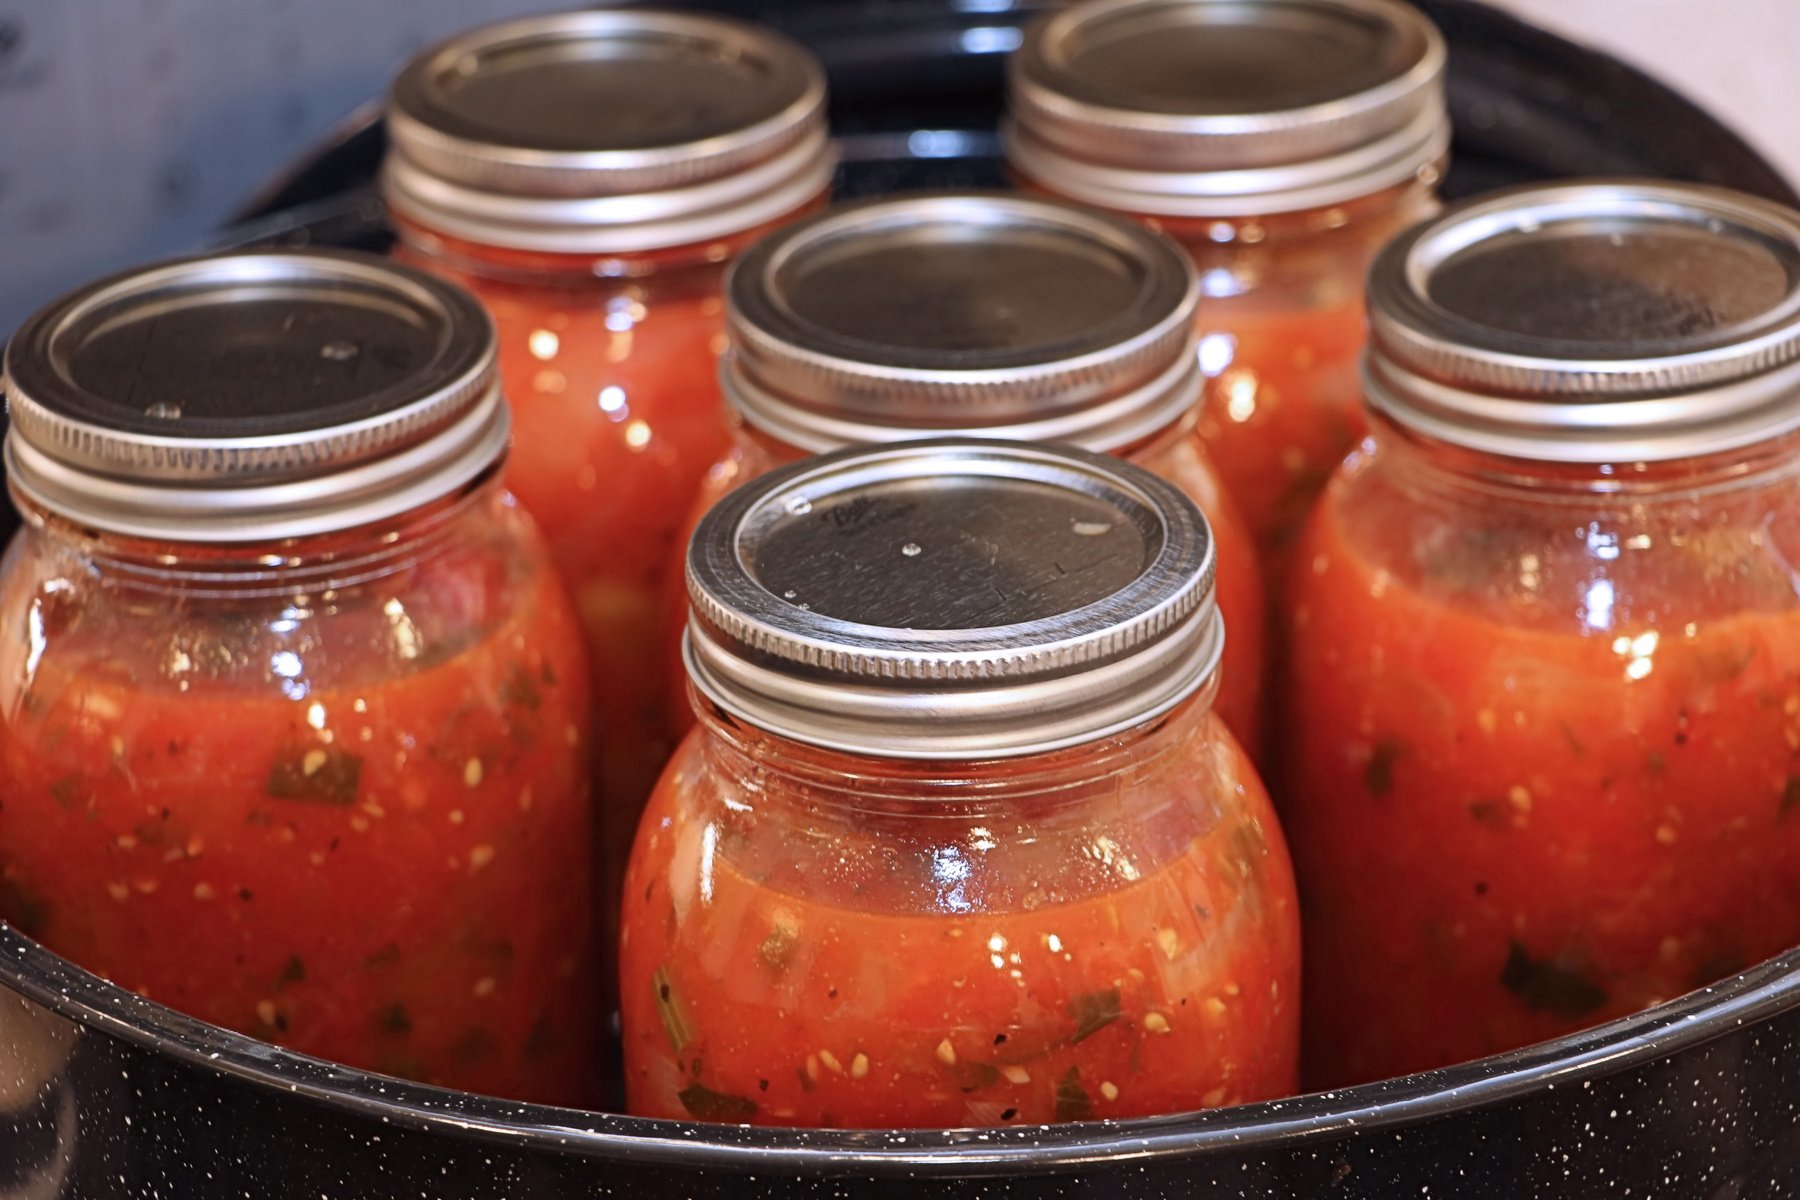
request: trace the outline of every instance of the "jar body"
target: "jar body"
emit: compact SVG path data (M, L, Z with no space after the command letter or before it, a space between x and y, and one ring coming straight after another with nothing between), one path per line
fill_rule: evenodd
M450 240L398 219L402 239L396 256L458 282L480 298L497 325L501 376L513 409L515 434L505 482L541 526L585 629L592 674L604 838L621 866L638 814L673 745L666 732L663 672L658 654L665 575L681 525L703 473L730 445L714 364L725 343L722 282L731 258L764 230L759 228L707 245L608 257L534 254Z
M228 550L106 539L37 514L8 550L0 584L0 750L0 915L84 967L177 1010L319 1057L456 1088L525 1099L578 1104L593 1094L599 1020L592 972L591 825L586 742L588 699L575 619L531 523L491 480L454 501L355 533Z
M1800 943L1800 620L1800 600L1788 564L1800 547L1793 447L1761 450L1763 466L1667 464L1639 469L1513 465L1415 441L1384 421L1327 490L1296 558L1287 701L1293 772L1282 810L1307 889L1308 1082L1335 1087L1505 1051L1667 1000Z
M1259 548L1270 597L1277 598L1295 539L1320 489L1362 434L1360 356L1365 340L1364 284L1372 259L1393 236L1436 210L1434 169L1413 182L1329 208L1251 218L1185 218L1132 214L1186 247L1200 272L1203 296L1197 315L1206 380L1199 433Z
M1240 749L1202 701L1106 742L1008 763L910 763L821 752L778 741L709 710L673 760L647 810L628 877L621 968L628 1100L636 1114L730 1122L857 1127L1003 1125L1171 1112L1283 1095L1294 1087L1297 1047L1298 932L1291 869L1265 793Z
M1121 455L1179 486L1206 514L1216 545L1218 605L1227 627L1216 708L1239 742L1254 753L1261 747L1265 662L1266 607L1253 543L1236 508L1189 422ZM682 568L687 544L703 515L730 491L774 468L802 458L804 452L761 435L737 422L732 449L708 470L684 524L668 574L663 641L670 727L679 737L694 724L693 708L687 703L686 676L680 646L688 608Z

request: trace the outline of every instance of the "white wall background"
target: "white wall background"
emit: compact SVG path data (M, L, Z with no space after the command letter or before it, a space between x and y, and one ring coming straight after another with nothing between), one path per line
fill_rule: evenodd
M363 100L378 94L394 67L425 42L486 18L577 3L560 0L0 0L0 336L50 296L103 270L192 247L259 183ZM1500 0L1542 23L1646 65L1729 118L1800 180L1800 0Z
M1491 0L1571 39L1597 46L1652 72L1723 118L1794 179L1800 182L1800 0Z

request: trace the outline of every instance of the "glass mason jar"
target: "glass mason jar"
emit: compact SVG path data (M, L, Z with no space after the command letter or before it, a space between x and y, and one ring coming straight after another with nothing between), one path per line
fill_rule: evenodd
M1218 565L1218 603L1228 629L1217 710L1245 747L1257 750L1262 704L1265 611L1253 545L1195 431L1201 384L1193 331L1197 290L1192 267L1177 246L1129 221L1051 201L1000 194L953 193L878 200L834 208L763 240L734 270L726 296L732 344L720 375L737 442L707 476L685 530L733 487L782 463L838 448L948 434L1056 442L1127 458L1177 484L1199 505L1211 524ZM683 733L693 722L679 649L687 604L677 558L665 611L674 726Z
M1087 0L1033 24L1010 64L1006 151L1011 170L1028 186L1143 219L1184 244L1200 270L1205 301L1197 309L1206 387L1200 431L1262 551L1271 599L1278 599L1294 538L1324 481L1362 434L1358 364L1364 340L1363 284L1370 261L1387 240L1431 213L1450 138L1442 91L1446 47L1430 22L1411 5L1390 0Z
M514 448L505 480L544 530L586 629L598 726L601 820L621 866L639 810L669 753L659 643L665 570L694 489L729 443L713 368L724 341L721 287L729 260L759 233L823 199L835 160L825 131L823 71L803 48L772 31L713 16L609 9L526 18L477 29L422 53L396 78L390 100L391 147L382 186L400 238L399 257L467 287L486 305L498 325L501 371L515 415Z
M173 262L101 281L44 309L17 332L6 352L8 482L26 521L0 567L0 917L86 968L182 1012L326 1059L491 1095L575 1103L592 1095L599 1019L592 980L591 839L586 740L588 701L577 624L535 529L497 482L509 424L496 382L492 327L472 298L428 276L356 254L260 253Z
M1160 1113L1281 1096L1296 1084L1298 920L1285 844L1255 770L1210 708L1221 642L1205 518L1179 490L1149 472L1101 455L1008 442L956 439L846 451L777 470L735 492L704 519L692 543L689 663L702 722L681 747L648 806L626 882L621 967L628 1106L638 1114L727 1122L856 1127L1003 1125Z
M1371 276L1370 439L1329 486L1296 560L1288 723L1294 771L1283 809L1307 891L1308 1062L1318 1085L1337 1086L1500 1052L1660 1003L1800 943L1800 588L1792 569L1800 544L1800 215L1727 192L1623 181L1523 190L1450 211L1387 250Z

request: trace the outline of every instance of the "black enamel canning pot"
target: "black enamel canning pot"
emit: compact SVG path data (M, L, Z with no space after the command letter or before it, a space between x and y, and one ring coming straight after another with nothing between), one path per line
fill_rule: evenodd
M0 926L0 1200L58 1197L222 1197L879 1196L1728 1197L1800 1195L1800 952L1663 1006L1582 1034L1461 1067L1329 1094L1156 1120L988 1131L857 1133L752 1130L640 1120L493 1101L330 1066L197 1022L123 992ZM1794 203L1788 184L1729 130L1645 75L1466 0L1427 0L1451 44L1450 100L1457 130L1449 193L1579 173L1638 174L1710 181ZM1000 182L992 128L999 103L999 55L1031 6L1009 0L750 0L711 5L774 21L813 46L829 65L845 162L842 193ZM356 121L258 197L227 237L230 242L309 242L380 247L387 236L368 186L383 143L374 117Z

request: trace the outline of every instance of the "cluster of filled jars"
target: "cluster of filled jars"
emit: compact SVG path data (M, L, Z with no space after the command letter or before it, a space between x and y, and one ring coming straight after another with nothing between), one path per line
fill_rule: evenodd
M1442 41L1414 9L1390 0L1083 0L1036 23L1011 59L1005 144L1015 191L901 195L834 206L822 70L775 32L719 18L632 8L526 19L473 31L420 54L392 86L383 188L399 241L391 259L301 249L188 258L103 279L38 312L6 349L7 481L26 522L0 569L0 918L150 1001L325 1059L472 1092L702 1121L872 1127L1028 1124L1190 1111L1387 1077L1507 1050L1662 1002L1800 944L1800 213L1703 187L1616 180L1546 186L1437 207L1447 147Z

